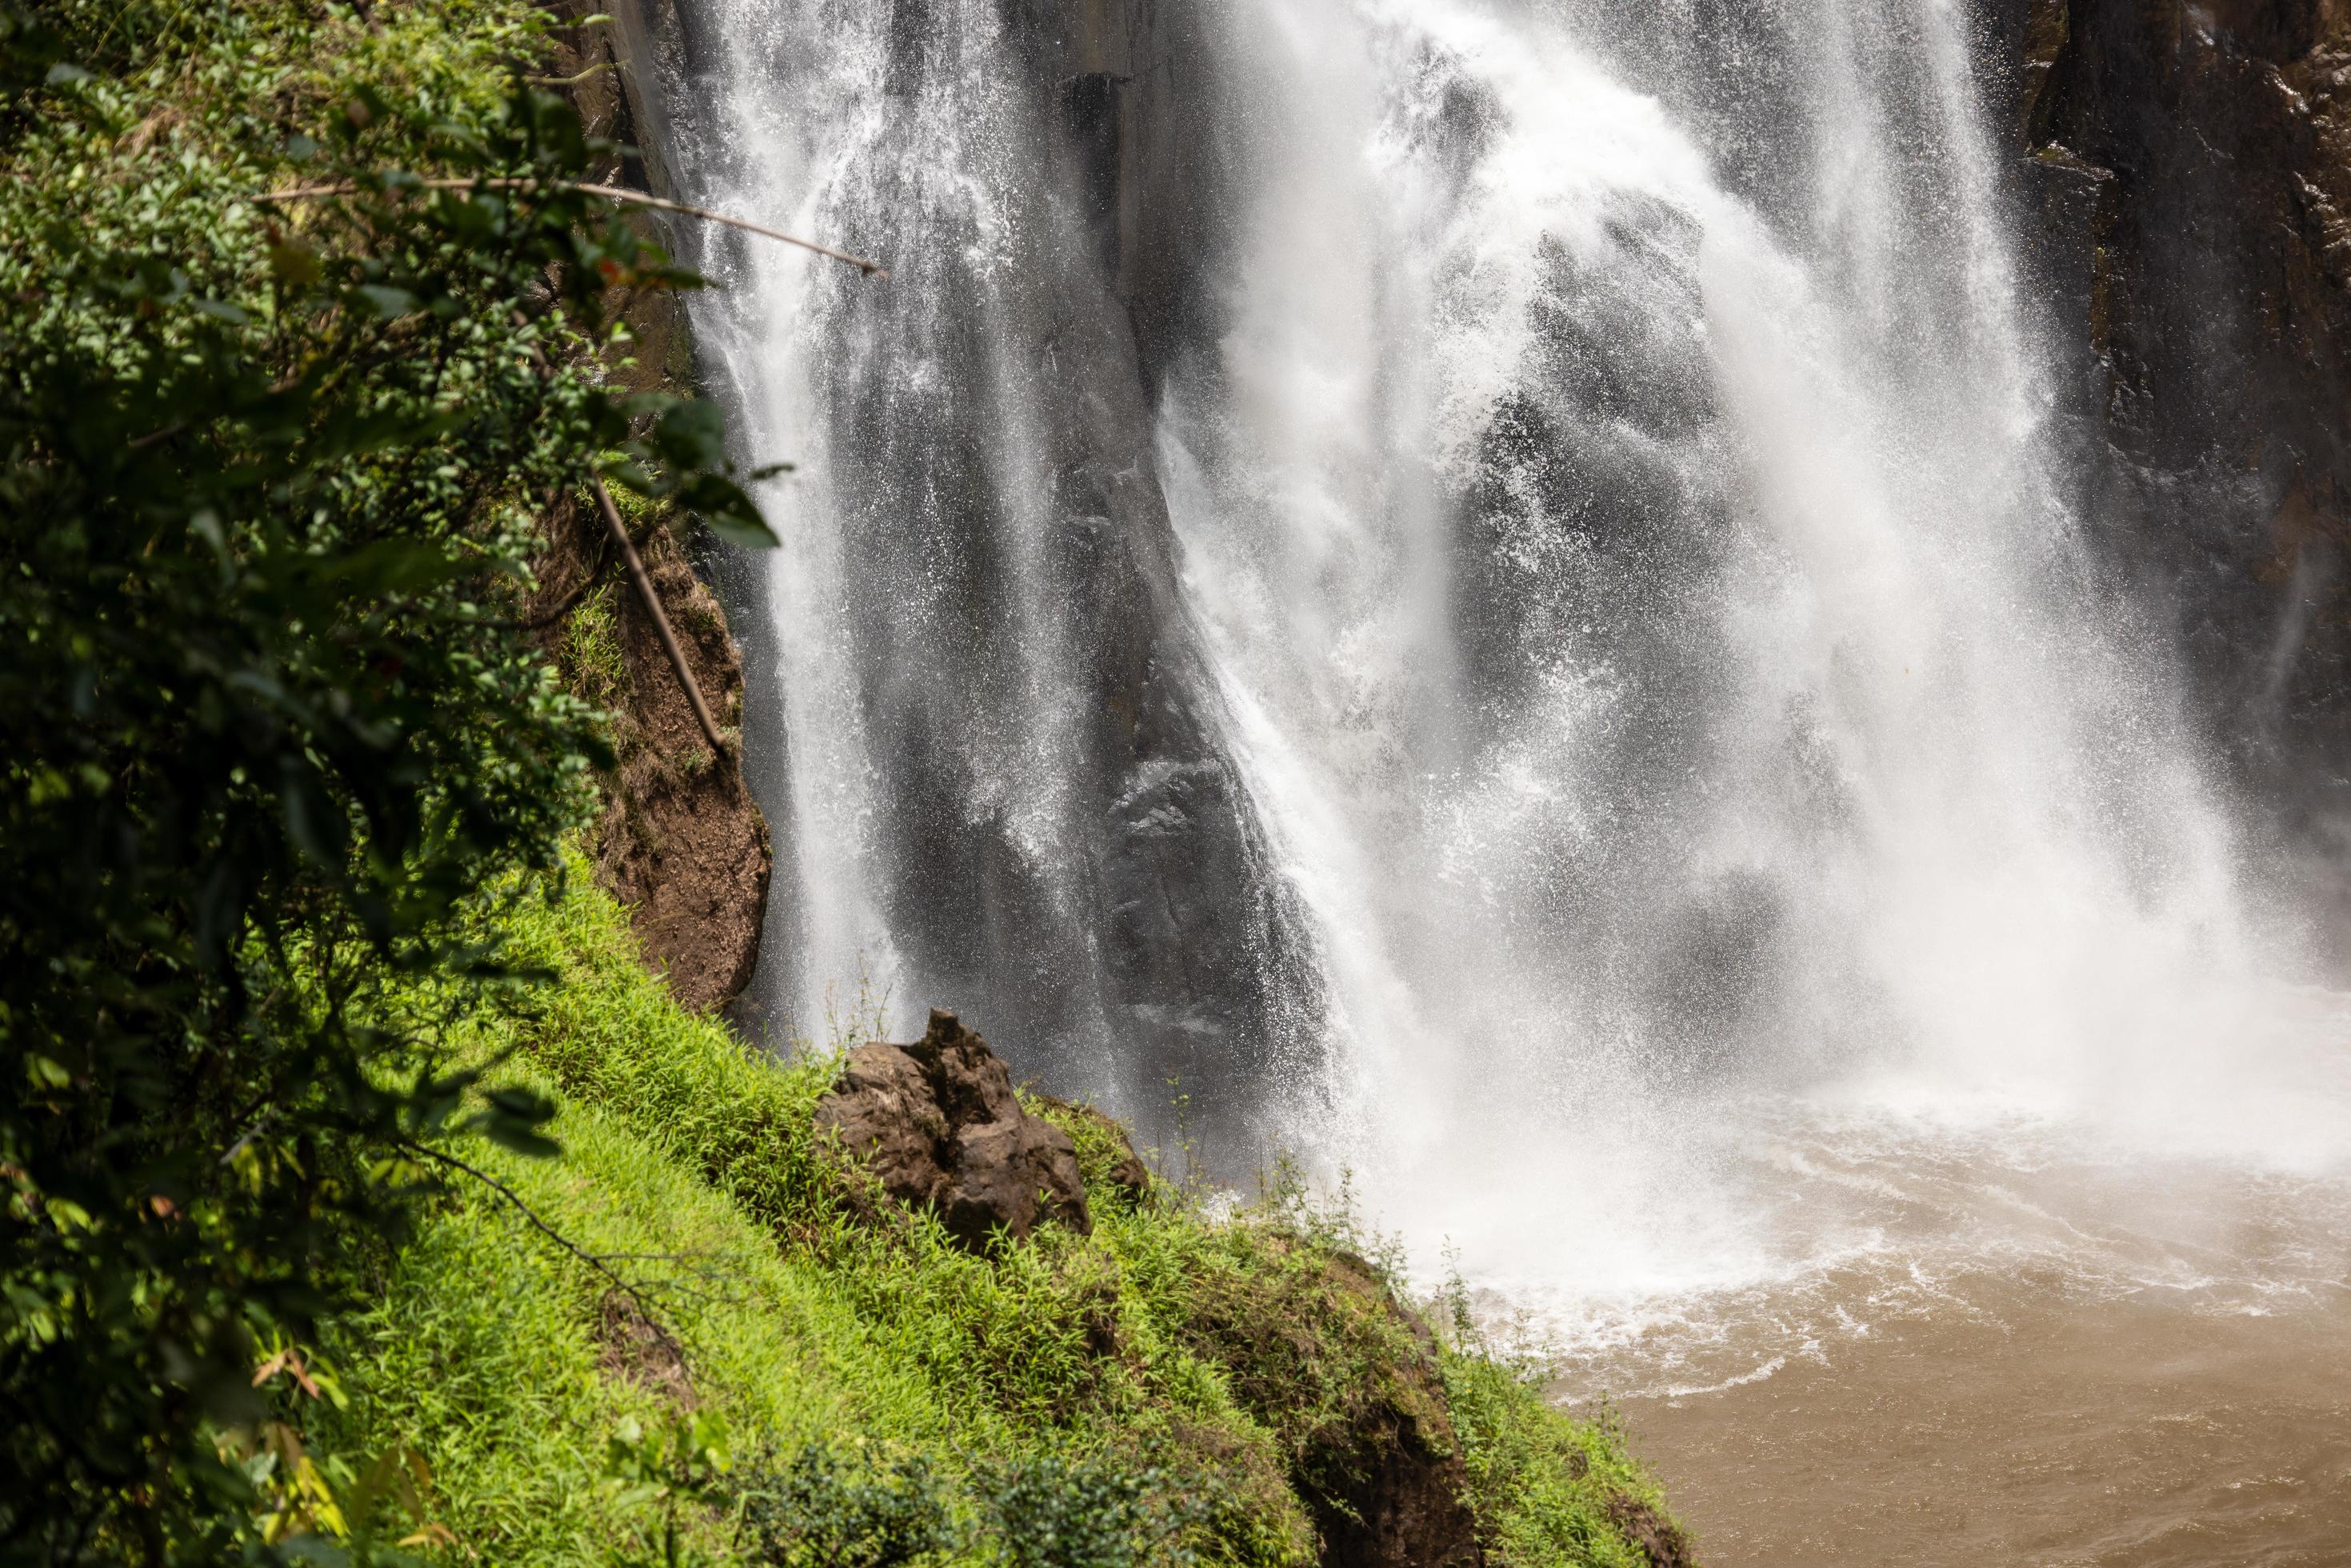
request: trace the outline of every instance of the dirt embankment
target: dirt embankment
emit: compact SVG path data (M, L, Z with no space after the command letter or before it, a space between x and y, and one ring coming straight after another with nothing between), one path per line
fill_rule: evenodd
M590 841L599 881L626 904L649 967L666 974L673 994L695 1010L716 1010L747 987L755 967L773 864L769 833L737 762L745 685L743 662L718 599L693 568L684 517L626 507L623 516L687 663L728 744L728 754L715 756L597 510L568 498L550 509L537 614L577 600L576 607L547 632L548 643L571 688L611 711L616 766L603 779L608 803ZM601 24L565 30L551 74L580 110L588 131L632 148L642 142L641 109L616 54L615 27ZM613 379L631 389L692 393L695 365L684 311L674 295L649 292L613 301L635 339L612 359ZM643 190L658 182L658 170L632 156L594 172L601 182ZM584 16L599 8L566 0L558 12Z

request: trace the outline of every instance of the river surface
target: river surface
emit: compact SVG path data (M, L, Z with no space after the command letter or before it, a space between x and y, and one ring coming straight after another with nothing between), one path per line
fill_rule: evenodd
M1784 1266L1735 1285L1586 1304L1549 1322L1564 1336L1556 1395L1572 1406L1607 1395L1714 1564L2316 1564L2351 1562L2351 1182L2231 1161L2098 1147L2077 1129L1996 1118L1972 1127L1782 1103L1756 1106L1736 1152L1757 1217L1792 1244Z

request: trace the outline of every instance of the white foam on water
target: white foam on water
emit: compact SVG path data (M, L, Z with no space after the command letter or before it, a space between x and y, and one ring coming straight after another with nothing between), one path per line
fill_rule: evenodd
M1675 1369L1736 1342L1754 1371L1915 1311L1970 1311L1955 1281L1978 1266L2051 1268L2091 1291L2171 1291L2237 1313L2316 1299L2342 1256L2311 1218L2339 1215L2351 1162L2351 998L2299 984L2293 922L2246 880L2230 807L2180 712L2164 640L2105 585L2064 503L2047 375L2028 327L1960 10L1951 0L1798 0L1748 19L1785 99L1713 126L1688 6L1468 0L1255 0L1203 8L1233 172L1219 342L1163 389L1155 455L1223 740L1311 936L1327 1001L1320 1071L1287 1082L1269 1131L1332 1175L1351 1168L1373 1221L1595 1354L1653 1339L1661 1388L1707 1385ZM999 283L1015 272L1013 58L992 4L939 0L915 89L891 80L893 8L800 0L708 0L728 49L698 188L747 217L935 259L934 284L878 303L781 249L722 257L730 291L695 308L757 452L802 465L764 496L784 535L771 595L789 779L778 862L801 909L801 1006L862 966L887 986L901 971L878 883L876 714L954 695L861 675L854 639L881 614L848 565L860 498L831 467L826 434L844 398L886 423L908 400L980 409L1012 576L1037 550L1036 366L1015 361ZM973 791L1050 889L1058 822L1088 807L1068 775L1074 662L1038 572L1011 594L1022 724L966 738ZM956 335L998 345L983 395L936 384ZM1740 136L1771 150L1768 191L1723 172ZM928 501L910 454L904 504Z
M1259 194L1216 391L1172 400L1162 441L1185 574L1233 721L1232 745L1324 949L1336 1071L1301 1089L1287 1125L1432 1262L1444 1238L1466 1276L1520 1300L1574 1299L1609 1314L1823 1275L1871 1253L1959 1244L1915 1225L1899 1241L1857 1216L1909 1167L2057 1145L2124 1164L2200 1159L2318 1176L2351 1169L2351 1014L2343 997L2296 987L2260 959L2291 947L2241 883L2231 818L2175 706L2161 645L2098 585L2053 474L2046 387L2024 328L1956 8L1917 0L1823 5L1810 204L1771 221L1717 184L1709 159L1659 100L1625 87L1554 11L1456 0L1280 0L1232 24L1232 72L1258 89ZM1466 606L1428 578L1458 564L1463 514L1490 504L1497 423L1514 404L1569 424L1555 465L1583 439L1623 448L1668 481L1688 570L1650 553L1609 562L1610 534L1652 499L1619 489L1541 497L1515 540L1563 591L1532 596L1557 632L1510 648L1524 686L1504 705L1467 677ZM1902 1152L1843 1171L1748 1145L1757 1104ZM1738 925L1740 897L1758 910L1729 982L1754 1005L1681 1015L1673 963L1708 964L1707 923ZM1558 369L1592 348L1545 327L1593 297L1635 383L1628 413ZM2065 1218L2023 1207L1959 1227L1977 1257L2083 1247ZM1640 378L1670 384L1700 374L1698 413L1643 413ZM1661 626L1704 653L1700 674L1625 652ZM1642 727L1684 732L1667 769L1636 775ZM1468 102L1475 130L1432 131Z

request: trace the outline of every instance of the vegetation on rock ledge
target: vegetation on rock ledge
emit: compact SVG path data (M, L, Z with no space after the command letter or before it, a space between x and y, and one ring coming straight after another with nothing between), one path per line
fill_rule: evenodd
M468 1060L509 1059L515 1085L559 1103L559 1160L485 1149L476 1158L520 1203L479 1187L455 1189L407 1248L370 1257L360 1283L374 1307L340 1322L326 1346L348 1404L316 1414L337 1451L425 1455L435 1480L431 1516L501 1563L660 1561L674 1524L681 1554L726 1563L1314 1563L1407 1416L1423 1439L1456 1451L1477 1538L1498 1564L1647 1564L1626 1521L1664 1521L1656 1491L1607 1427L1572 1421L1542 1402L1535 1375L1487 1355L1466 1315L1445 1310L1432 1337L1347 1216L1320 1209L1286 1181L1232 1214L1160 1182L1138 1203L1112 1178L1123 1142L1092 1113L1032 1101L1077 1141L1095 1218L1091 1238L1052 1226L976 1257L929 1216L897 1210L879 1228L810 1129L839 1055L813 1049L782 1063L674 1005L638 965L616 905L576 880L568 894L522 901L507 918L514 950L558 975L556 985L459 1029ZM658 1498L621 1479L656 1437L670 1458ZM610 1264L638 1296L535 1229L532 1214ZM684 1459L698 1444L727 1468L696 1478ZM1059 1544L1029 1539L1039 1517L1059 1519ZM929 1553L883 1549L893 1529ZM870 1531L860 1547L826 1530Z

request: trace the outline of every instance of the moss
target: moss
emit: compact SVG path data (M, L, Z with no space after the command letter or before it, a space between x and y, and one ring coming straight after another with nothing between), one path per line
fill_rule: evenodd
M477 1061L506 1053L513 1080L560 1098L559 1159L481 1150L479 1162L538 1215L626 1276L678 1340L696 1406L724 1416L737 1455L786 1456L858 1443L922 1467L956 1521L961 1557L993 1551L988 1499L1003 1465L1049 1465L1134 1479L1163 1531L1156 1551L1218 1563L1304 1563L1316 1554L1313 1493L1343 1482L1315 1467L1347 1460L1347 1435L1373 1407L1415 1410L1460 1448L1481 1533L1503 1564L1642 1563L1618 1499L1657 1500L1611 1427L1575 1423L1543 1405L1529 1380L1470 1347L1437 1352L1343 1215L1315 1210L1294 1182L1277 1182L1266 1200L1222 1218L1159 1184L1144 1202L1101 1202L1091 1239L1048 1228L1032 1242L976 1259L916 1215L876 1229L852 1221L840 1173L810 1142L809 1117L837 1069L832 1051L806 1048L780 1061L681 1009L638 967L622 912L575 868L569 893L528 897L503 918L511 957L557 976L519 1008L463 1025L457 1044ZM536 1232L517 1207L485 1189L462 1187L388 1265L372 1310L338 1324L328 1355L342 1370L350 1406L318 1422L339 1452L413 1448L435 1478L434 1516L467 1552L504 1564L607 1561L605 1542L654 1554L661 1511L605 1481L608 1440L631 1417L648 1425L679 1404L674 1384L636 1372L612 1345L611 1282ZM684 1515L687 1543L716 1562L757 1561L717 1505ZM1115 1129L1082 1115L1081 1163L1097 1175L1119 1157Z

